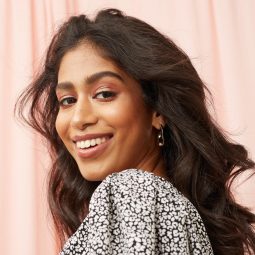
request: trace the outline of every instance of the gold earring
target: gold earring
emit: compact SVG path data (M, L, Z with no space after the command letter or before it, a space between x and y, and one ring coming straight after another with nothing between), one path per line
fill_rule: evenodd
M163 146L164 144L164 139L163 128L161 124L160 129L160 130L158 134L158 142L159 146Z

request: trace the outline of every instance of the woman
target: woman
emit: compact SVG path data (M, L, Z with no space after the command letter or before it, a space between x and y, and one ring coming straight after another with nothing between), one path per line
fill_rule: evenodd
M38 77L23 94L19 101L19 112L26 122L43 135L49 143L53 163L50 174L49 189L49 202L54 221L62 244L69 237L61 254L239 254L255 252L255 235L251 225L255 222L255 216L245 208L235 202L230 191L230 185L235 176L249 169L254 169L254 162L247 157L247 152L243 146L230 142L223 134L214 122L206 109L205 87L186 54L169 39L147 24L135 18L127 16L115 9L107 9L99 12L94 21L83 15L72 17L62 26L54 37L48 50L44 68ZM23 115L24 107L30 103L29 117Z

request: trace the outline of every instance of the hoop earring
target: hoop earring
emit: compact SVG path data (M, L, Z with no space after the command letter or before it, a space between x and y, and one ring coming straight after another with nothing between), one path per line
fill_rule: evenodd
M158 142L159 146L163 146L164 144L164 139L163 128L161 124L160 129L160 130L158 134Z

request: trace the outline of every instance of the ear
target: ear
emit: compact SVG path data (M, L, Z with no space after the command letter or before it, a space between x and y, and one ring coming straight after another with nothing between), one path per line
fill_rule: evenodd
M166 122L165 119L165 117L157 112L153 112L152 121L152 126L158 130L160 130L161 125L162 126L164 127Z

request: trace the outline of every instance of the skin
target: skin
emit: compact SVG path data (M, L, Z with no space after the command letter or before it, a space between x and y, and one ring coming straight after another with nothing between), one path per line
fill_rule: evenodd
M163 117L150 109L145 104L142 98L142 91L140 86L135 80L120 69L112 62L100 56L99 51L91 45L83 43L66 53L61 60L58 76L58 84L56 90L56 94L60 105L60 109L56 121L56 128L59 135L66 147L77 163L82 176L89 181L95 181L102 180L111 173L121 171L130 168L135 168L144 170L166 178L164 163L160 153L157 137L160 127L164 122ZM99 155L95 157L83 158L78 155L76 146L72 137L95 133L108 133L112 134L112 138L104 151ZM107 72L99 78L94 75L103 72ZM118 77L110 76L109 72L115 73Z

